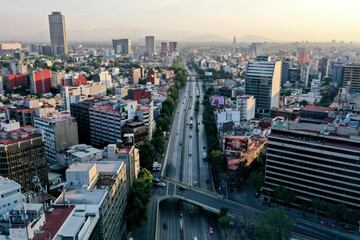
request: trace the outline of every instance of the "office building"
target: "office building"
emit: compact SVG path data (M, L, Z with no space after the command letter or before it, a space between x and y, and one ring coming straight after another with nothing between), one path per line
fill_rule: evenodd
M45 155L48 162L53 164L58 162L58 156L70 146L75 145L79 143L78 138L78 134L77 123L74 117L72 117L69 113L61 112L55 112L43 117L35 117L34 122L34 126L40 129L45 143Z
M327 76L329 75L330 67L330 63L329 58L325 57L320 57L322 58L317 59L317 70L321 75L320 79L322 80L323 79Z
M35 189L35 187L32 181L34 176L38 176L42 184L48 183L47 166L44 154L44 143L41 135L38 129L28 126L20 127L20 123L13 121L8 121L6 122L1 122L0 141L0 175L15 181L21 185L22 189L26 191Z
M153 36L146 36L145 39L145 56L148 57L153 57L155 54L155 37Z
M112 143L116 143L122 139L121 123L122 121L122 112L118 109L116 109L116 106L112 104L107 104L105 105L93 105L89 110L90 135L90 142L92 146L99 147L103 147L107 145Z
M49 20L49 25L50 35L51 47L53 55L63 55L68 54L68 48L66 32L65 17L60 13L62 12L53 12L48 16Z
M311 202L313 199L318 198L333 204L343 204L353 208L360 208L360 152L359 129L326 124L326 125L299 123L290 123L280 120L274 120L271 133L268 139L266 167L265 170L265 190L271 195L277 187L282 186L293 191L298 200Z
M51 87L52 79L52 74L50 70L46 69L41 69L33 72L30 78L30 90L32 94L42 94L49 93Z
M349 92L353 94L359 94L360 92L360 65L354 65L356 64L352 65L345 65L343 68L342 85L343 87L347 87L349 88Z
M89 99L79 102L71 104L70 107L71 116L75 117L77 123L78 129L79 143L84 144L91 144L90 125L90 108L95 105L102 105L106 103L106 102L100 99Z
M170 48L169 41L162 41L160 45L160 53L163 55L165 55L169 53L170 52Z
M82 221L69 221L60 230L58 234L64 237L59 239L78 239L76 230L80 229L81 227L85 228L82 234L87 234L87 238L80 239L96 239L111 240L115 239L126 240L126 232L125 211L127 203L126 167L124 162L118 161L103 161L94 163L73 163L66 171L66 182L68 187L65 192L61 194L55 202L58 206L70 204L82 209L83 215ZM93 216L87 220L87 225L84 217L91 214ZM88 229L85 227L92 227Z
M282 86L288 82L289 80L289 76L290 62L288 61L282 61L282 65L281 78L281 84Z
M116 55L117 54L127 55L130 54L132 52L131 47L131 40L129 39L113 39L112 42L113 49Z
M172 53L177 52L178 48L177 50L178 46L178 43L176 42L171 41L170 43L169 41L169 52Z
M304 64L308 64L310 61L310 55L308 51L306 51L306 49L302 47L300 47L297 52L298 54L298 64L300 65Z
M248 64L246 72L245 85L245 94L248 95L254 96L256 101L256 116L270 116L270 112L272 108L277 108L279 105L280 90L281 74L281 61L272 62L266 61L253 61Z

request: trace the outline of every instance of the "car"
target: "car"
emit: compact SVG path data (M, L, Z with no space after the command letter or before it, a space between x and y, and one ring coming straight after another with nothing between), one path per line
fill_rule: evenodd
M189 156L192 156L192 154L193 153L189 152Z
M168 229L166 228L168 228L166 223L163 223L163 229L166 230Z
M193 237L193 240L197 240L197 237Z
M212 227L208 227L209 234L214 234L214 229Z
M155 183L160 183L160 180L157 178L153 178L152 182Z
M165 182L160 182L155 185L162 187L166 187L167 186Z
M194 181L193 184L193 186L197 186L198 185L197 181Z
M203 147L204 151L206 148L204 145Z
M192 135L190 134L189 138L192 138Z
M183 186L179 186L179 190L185 191L187 189Z
M194 216L194 212L192 211L191 210L189 214L191 218L192 217Z

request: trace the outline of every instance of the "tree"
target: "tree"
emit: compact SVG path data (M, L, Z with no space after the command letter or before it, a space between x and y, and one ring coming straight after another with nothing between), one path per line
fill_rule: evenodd
M255 190L256 188L256 191L260 191L261 187L265 186L264 185L264 175L260 172L254 172L249 178L249 180L248 180L251 185Z
M153 145L148 142L146 142L138 146L140 158L140 166L149 170L151 170L155 157L155 150Z
M256 227L256 231L257 239L278 240L289 239L293 225L293 220L281 210L276 208L271 208L264 212L264 213L258 222Z
M322 200L318 198L314 198L316 199L313 199L311 203L311 207L312 209L315 213L316 214L320 212L325 212L327 208L327 204Z
M210 163L211 163L214 168L218 171L223 171L223 165L224 153L222 151L218 150L211 150L209 156Z
M139 227L147 221L147 214L146 216L147 209L146 207L151 195L152 181L152 176L150 172L146 169L142 168L139 174L138 179L136 179L131 187L130 194L129 192L128 198L126 214L126 222L129 233L137 227Z
M153 135L152 140L150 142L154 148L155 154L158 154L158 156L164 153L165 147L164 141L163 138L163 132L161 128L161 127L158 126L155 131Z
M278 186L280 187L275 188L273 194L275 199L285 202L287 204L294 202L295 198L295 193L292 191L282 186Z
M161 114L158 118L156 122L157 127L163 129L161 130L167 131L169 130L170 124L171 123L169 117L165 114Z
M309 101L303 100L299 102L299 105L302 106L306 106L310 103L307 102Z

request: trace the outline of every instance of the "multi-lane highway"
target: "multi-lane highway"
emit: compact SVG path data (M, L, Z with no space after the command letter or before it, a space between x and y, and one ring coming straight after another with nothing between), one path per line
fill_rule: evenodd
M198 112L194 109L197 98L201 104L203 93L202 83L196 81L196 73L193 73L188 70L190 74L189 80L184 89L180 91L179 98L170 135L167 151L165 157L164 168L162 172L162 176L181 182L191 186L195 186L210 191L213 189L211 173L208 163L202 159L206 150L206 137L204 127L202 123L202 114L203 106L200 104ZM217 230L214 234L209 233L209 227L216 228L216 216L188 203L177 200L165 200L160 203L159 213L160 212L159 222L160 226L160 239L195 239L218 239Z

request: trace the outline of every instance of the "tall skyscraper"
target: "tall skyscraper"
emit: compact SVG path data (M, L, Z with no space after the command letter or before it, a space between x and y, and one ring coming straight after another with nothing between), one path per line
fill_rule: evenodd
M171 54L173 52L175 52L177 51L177 47L178 43L176 42L175 42L171 41L173 42L169 42L169 46Z
M246 73L246 77L245 94L254 96L256 100L256 116L270 116L270 110L279 106L280 87L281 77L281 61L272 62L266 61L252 61L254 62L249 62Z
M346 65L343 67L342 82L342 86L344 87L348 86L349 88L350 93L360 93L360 65L354 65Z
M153 36L146 36L145 39L145 56L150 57L154 56L155 54L155 37Z
M112 41L113 49L116 54L121 54L126 55L130 53L131 53L131 40L129 39L113 39Z
M170 52L170 46L168 41L163 41L161 42L161 46L160 50L161 54L166 54Z
M48 16L49 18L49 24L50 34L51 46L53 55L63 55L68 53L68 47L66 33L65 19L64 15L61 14L61 12L53 12Z

